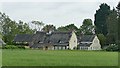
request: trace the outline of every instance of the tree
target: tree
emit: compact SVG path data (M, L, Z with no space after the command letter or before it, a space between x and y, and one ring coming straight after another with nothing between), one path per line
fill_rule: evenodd
M102 34L106 36L108 32L107 26L106 19L110 12L110 6L109 6L105 3L104 3L100 5L100 9L99 9L96 11L94 24L95 24L96 28L95 27L96 34Z
M110 44L115 44L117 42L118 34L118 27L117 23L118 23L117 15L117 11L114 9L112 10L111 11L109 15L108 14L107 21L106 19L107 25L108 33L106 37L107 37L107 43Z
M92 20L90 19L84 19L82 26L80 26L80 29L82 34L86 34L89 35L94 34L94 26L92 24Z
M117 6L118 19L118 40L120 44L120 1Z
M12 44L14 38L16 34L25 33L33 33L34 31L33 30L29 28L29 25L21 21L20 20L18 24L16 21L12 21L9 17L10 16L5 15L5 13L0 13L0 22L2 25L1 24L2 28L2 32L1 30L3 36L3 40L8 44Z
M44 23L41 21L42 22L38 21L32 21L33 24L35 24L35 28L37 31L37 26L39 31L40 31L42 26L44 26Z
M117 6L118 18L118 40L117 44L120 45L120 1ZM119 50L120 52L120 49Z
M80 30L73 24L68 24L70 25L62 26L57 28L57 31L73 31L73 29L78 36L80 34Z
M19 28L18 33L21 34L29 34L34 33L34 30L30 29L30 28L28 24L20 20L18 26L18 30Z
M58 27L57 30L58 31L67 31L68 29L64 26L60 26L62 27Z
M101 47L104 48L102 47L106 46L106 38L103 34L99 34L97 35L99 40L100 40Z
M118 11L120 11L120 1L117 6Z
M77 31L79 29L73 24L68 24L70 25L62 26L57 28L58 31L70 31L74 30Z
M41 29L44 31L48 33L51 31L55 31L56 29L57 28L53 25L49 25L51 24L45 26Z

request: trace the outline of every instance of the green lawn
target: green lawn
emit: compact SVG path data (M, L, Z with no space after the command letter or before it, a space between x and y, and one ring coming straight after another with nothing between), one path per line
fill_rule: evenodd
M118 53L116 52L111 52L95 51L78 51L62 50L61 51L59 50L48 51L42 50L3 50L2 53L2 62L3 60L2 65L5 66L117 66L118 64Z
M0 49L0 68L2 65L2 49Z

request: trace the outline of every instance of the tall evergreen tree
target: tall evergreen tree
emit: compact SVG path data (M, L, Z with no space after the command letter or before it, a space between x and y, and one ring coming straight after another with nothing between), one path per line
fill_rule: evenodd
M118 21L117 16L117 12L114 8L113 11L112 9L109 15L108 14L107 23L108 32L107 37L107 42L110 44L115 44L117 41L118 36L117 38L118 31L117 28L118 30L118 24L117 26Z
M108 15L109 15L110 11L110 6L109 6L105 3L104 3L100 5L100 9L97 10L95 15L95 19L94 23L96 27L95 30L97 34L102 34L106 36L108 32L106 20Z
M118 9L117 13L118 11L118 44L120 48L120 1L117 6L117 11ZM120 49L119 48L119 50L120 50Z

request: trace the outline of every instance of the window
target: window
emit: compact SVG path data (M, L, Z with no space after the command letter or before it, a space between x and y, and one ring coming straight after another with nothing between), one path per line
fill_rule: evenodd
M51 43L49 39L48 43Z
M62 43L61 39L60 41L59 39L58 43Z
M93 49L91 46L91 51Z
M65 49L64 45L63 47L63 51Z
M57 46L55 46L54 49L57 50Z
M61 46L59 46L60 51L61 50Z

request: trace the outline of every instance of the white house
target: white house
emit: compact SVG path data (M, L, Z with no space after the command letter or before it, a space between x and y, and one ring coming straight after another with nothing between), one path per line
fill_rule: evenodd
M78 43L79 41L78 45L78 49L83 50L101 50L101 46L98 38L96 35L84 35L82 36L81 36L77 39L79 39Z

